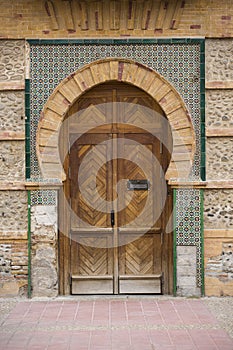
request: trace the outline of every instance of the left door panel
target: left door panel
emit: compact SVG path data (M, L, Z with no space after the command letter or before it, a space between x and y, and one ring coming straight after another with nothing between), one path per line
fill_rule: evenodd
M113 231L111 227L110 216L111 209L107 204L111 202L112 196L112 164L110 159L112 140L111 134L95 134L83 135L71 134L70 174L71 190L71 228L70 232L71 252L71 294L109 294L113 293L113 253L112 248Z

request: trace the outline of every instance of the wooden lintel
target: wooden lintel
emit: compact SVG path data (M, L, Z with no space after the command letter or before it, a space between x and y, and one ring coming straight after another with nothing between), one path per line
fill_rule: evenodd
M5 130L7 131L0 131L0 139L1 141L6 140L25 140L25 132L19 132L11 131Z
M169 180L169 182L168 183L171 188L206 188L206 184L208 184L204 181L188 181L176 179L177 180L173 179L175 180Z
M25 182L21 182L17 181L14 182L0 181L0 191L17 190L23 190L27 189L25 187Z
M227 81L206 81L205 86L206 89L233 89L233 81L229 81L231 80Z
M40 190L51 189L55 189L59 190L59 189L63 184L63 183L58 181L56 182L31 182L27 181L29 182L25 182L25 188L28 190L37 190L42 189Z
M50 0L49 0L45 2L45 8L48 15L50 19L51 27L52 30L58 30L59 28L59 27L56 16L54 5L52 1Z
M232 137L233 135L233 128L212 128L208 129L207 127L206 132L206 136L209 137Z
M233 229L205 229L204 232L204 237L205 239L222 238L233 238Z
M21 81L10 81L0 82L0 91L13 90L24 90L25 88L25 81L23 80Z
M232 189L233 187L233 180L207 180L206 183L206 188L209 189Z
M170 181L168 183L171 188L195 188L214 189L232 189L233 187L233 180L219 180L195 181L188 181L176 179L172 180L168 180Z
M178 29L181 17L184 9L185 3L185 1L183 0L177 0L175 9L171 22L170 29Z

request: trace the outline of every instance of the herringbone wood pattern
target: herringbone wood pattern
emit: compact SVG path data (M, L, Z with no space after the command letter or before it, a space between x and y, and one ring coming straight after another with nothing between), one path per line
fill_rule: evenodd
M143 108L151 105L151 98L134 88L125 87L121 90L117 84L116 88L105 86L102 92L101 87L84 95L77 103L77 111L82 110L79 114L79 126L81 130L83 124L88 125L92 128L99 123L110 123L101 134L97 128L79 138L77 125L71 125L70 130L71 140L78 139L73 144L70 157L70 184L71 204L75 215L72 216L71 228L73 232L71 250L71 273L76 276L83 276L95 281L97 277L112 275L118 270L113 267L119 265L119 275L134 277L160 275L161 271L162 252L161 247L162 222L156 213L160 211L160 165L162 161L161 145L156 137L142 131L143 125L152 125L159 133L162 129L157 112L161 113L158 107L153 106L154 111ZM118 249L118 257L113 255L114 249L110 248L113 237L111 230L109 203L116 198L121 209L118 214L114 232L122 227L126 229L125 233L120 233L119 239L123 244ZM149 190L127 191L127 180L148 180L150 185ZM112 104L112 110L101 102L115 102L119 101L129 103L118 106ZM120 121L129 123L131 129L130 133L123 132L126 127L121 125ZM139 238L137 232L152 227L150 231ZM115 158L115 168L110 158ZM116 194L116 187L118 183L118 194ZM110 230L107 235L104 230ZM154 157L158 160L155 164ZM81 239L75 239L80 235Z

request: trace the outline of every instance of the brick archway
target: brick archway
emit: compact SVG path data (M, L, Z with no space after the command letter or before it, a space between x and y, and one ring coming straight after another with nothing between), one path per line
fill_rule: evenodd
M55 178L64 181L66 177L60 160L59 149L59 129L69 109L78 98L84 93L96 85L109 81L119 81L131 84L147 92L160 106L163 110L170 124L173 138L173 148L171 161L166 173L166 180L183 178L184 180L188 177L195 151L195 134L189 113L181 97L174 87L157 72L146 66L128 59L118 58L109 58L90 63L69 76L60 83L49 98L43 109L39 123L37 133L37 154L42 174L47 179Z

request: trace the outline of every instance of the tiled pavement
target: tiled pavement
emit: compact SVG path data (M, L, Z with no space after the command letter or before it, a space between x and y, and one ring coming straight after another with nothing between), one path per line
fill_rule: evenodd
M0 331L0 350L6 350L28 349L53 350L154 350L233 350L233 339L226 333L201 299L153 298L139 298L74 298L47 300L31 300L17 301L16 305L2 323Z

